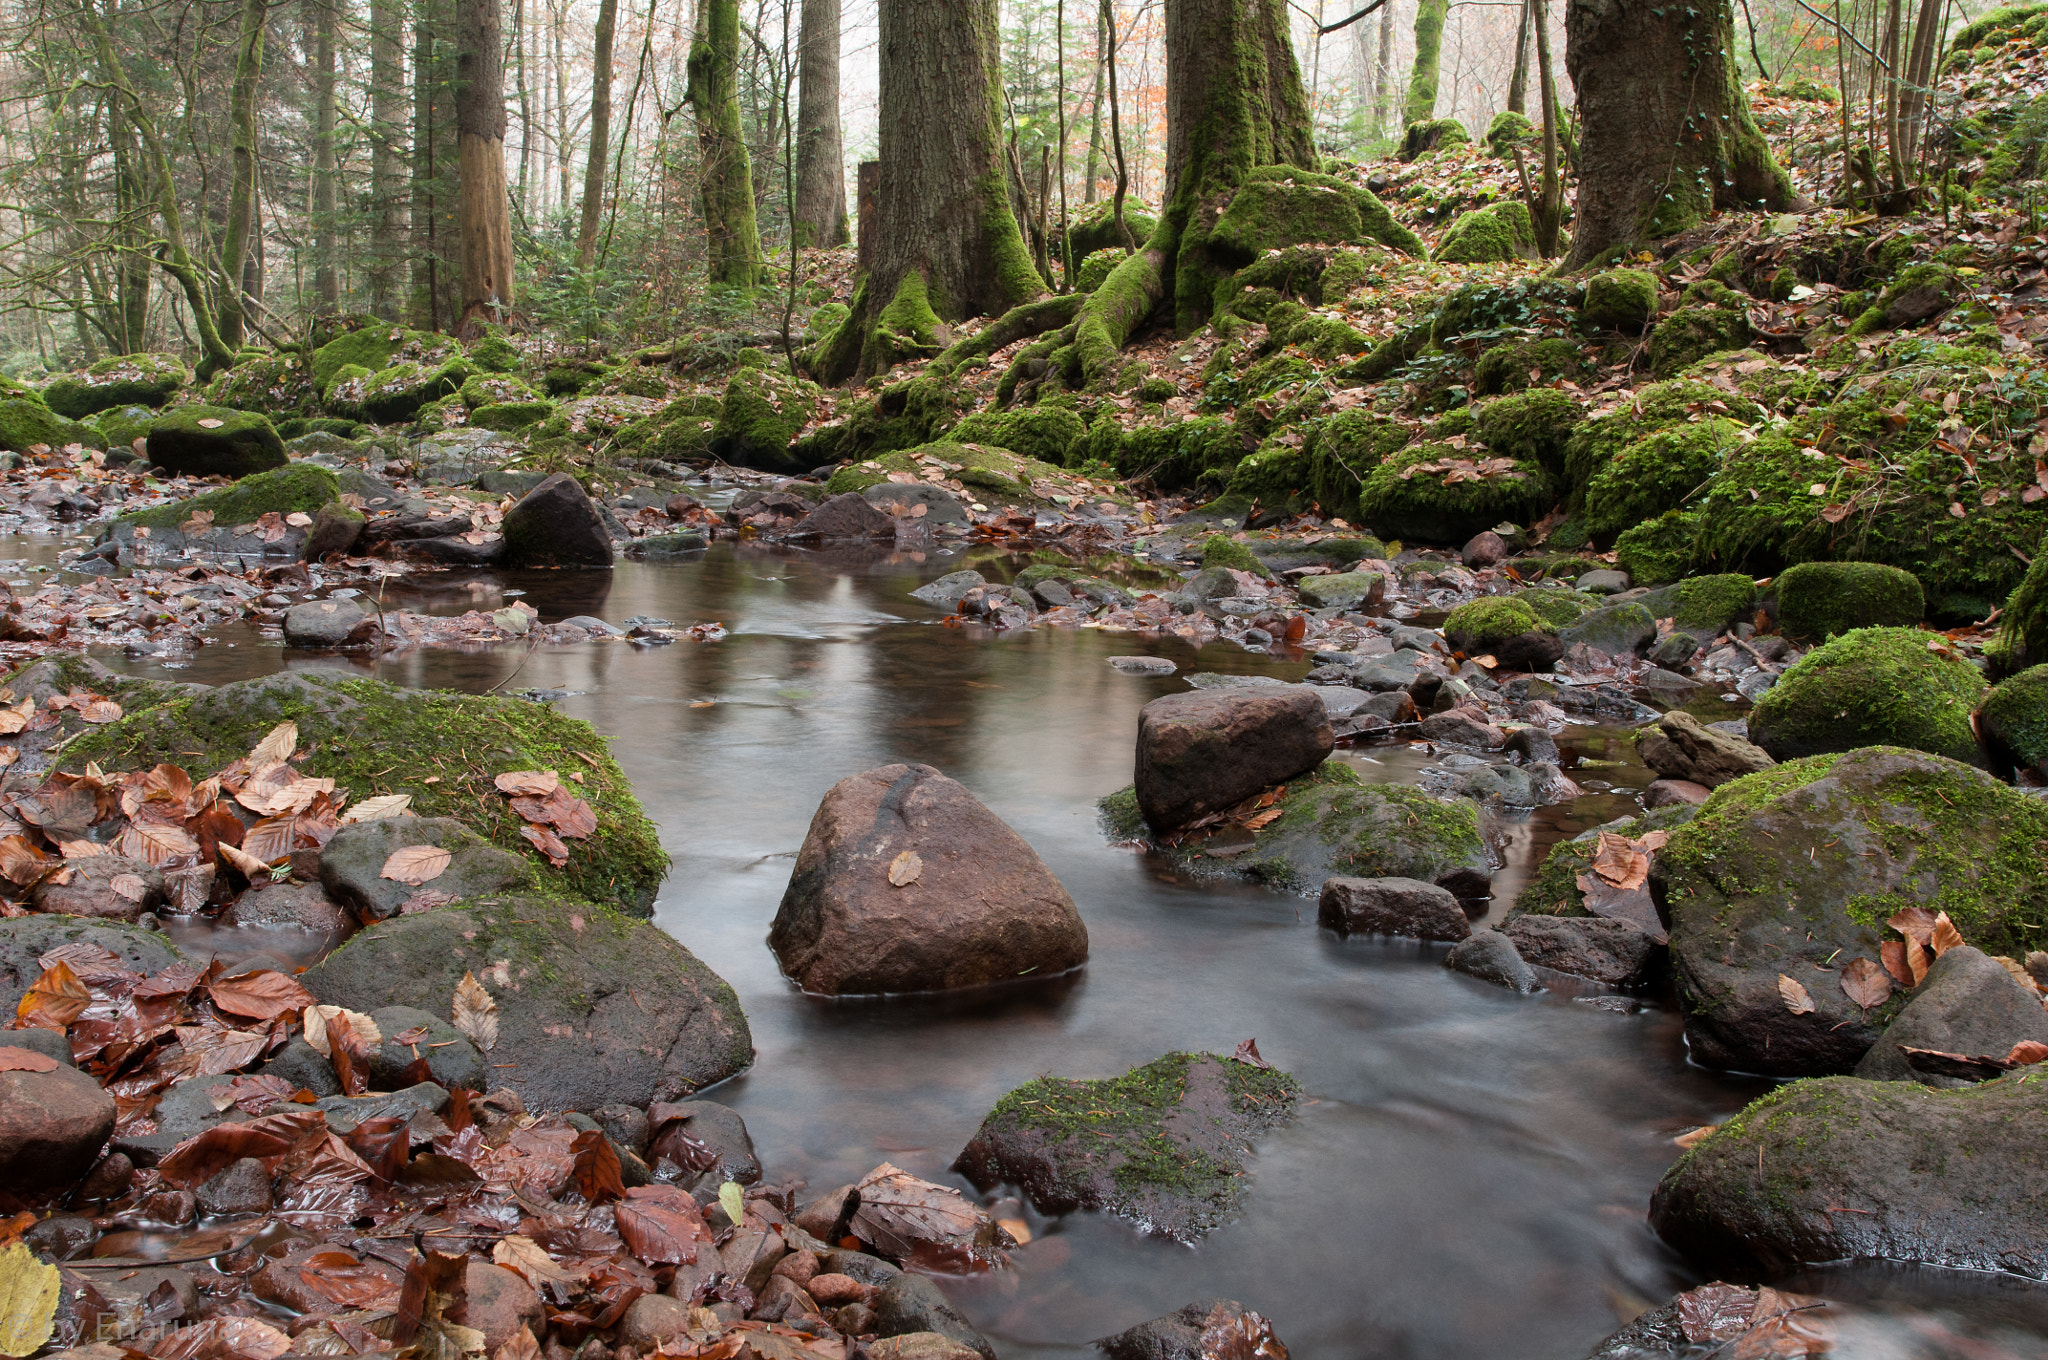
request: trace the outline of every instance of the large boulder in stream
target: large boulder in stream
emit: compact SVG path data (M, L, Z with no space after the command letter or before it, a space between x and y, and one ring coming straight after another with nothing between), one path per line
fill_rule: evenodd
M1175 830L1208 814L1225 810L1269 787L1317 768L1334 750L1333 730L1327 707L1312 689L1296 686L1258 685L1201 690L1165 696L1146 704L1140 714L1134 782L1139 809L1150 826L1162 832Z
M395 1005L446 1015L465 973L473 974L496 1002L497 1040L485 1055L490 1084L515 1088L531 1111L589 1111L610 1103L645 1107L650 1101L668 1101L735 1075L753 1061L750 1030L732 989L666 932L591 903L515 897L460 904L386 920L364 930L301 977L320 1001L368 1013Z
M550 475L506 512L501 525L505 543L504 562L507 567L610 568L614 565L612 539L597 508L580 484L565 473Z
M1902 1004L1897 997L1868 1010L1845 994L1842 971L1858 959L1879 961L1887 920L1909 905L1947 912L1966 942L1991 954L2020 957L2048 941L2048 802L2027 797L1974 768L1921 752L1879 747L1793 761L1723 786L1655 853L1649 885L1669 928L1671 957L1692 1056L1705 1065L1777 1076L1824 1075L1852 1070Z
M282 441L266 416L225 407L190 405L174 409L150 423L145 445L148 461L177 475L198 476L222 475L234 479L285 466L288 460Z
M1207 1054L1171 1053L1118 1077L1091 1081L1041 1077L1002 1097L953 1165L982 1190L1001 1184L1017 1184L1041 1213L1106 1210L1159 1235L1190 1243L1217 1227L1244 1196L1246 1155L1250 1141L1293 1116L1301 1088L1291 1076L1269 1067Z
M1747 724L1751 740L1775 759L1782 760L1888 744L1923 751L1970 763L1983 763L1970 715L1990 688L1980 670L1954 653L1940 637L1910 628L1854 629L1813 650L1787 670L1757 701Z
M1652 1198L1650 1221L1660 1236L1704 1270L1770 1278L1821 1262L1870 1258L2041 1278L2048 1275L2048 1161L2040 1157L2041 1130L2048 1119L2048 1074L2026 1069L1967 1090L1938 1091L1913 1083L1838 1078L1795 1083L1770 1092L1684 1154L1665 1175Z
M1088 933L1071 898L1030 846L956 781L925 765L901 764L880 767L840 781L827 793L811 823L768 940L786 974L807 992L832 995L937 991L1064 972L1087 960Z
M298 728L299 771L309 777L332 777L353 804L378 795L407 794L418 817L455 817L498 848L528 863L545 890L607 903L635 915L646 915L669 864L655 828L640 808L626 777L595 730L540 703L410 689L329 672L292 672L239 681L166 702L88 731L63 751L61 768L78 771L94 760L107 769L143 769L168 761L202 779L246 754L281 721L293 721ZM586 839L567 839L568 861L562 869L552 869L522 835L523 820L493 782L500 773L557 769L569 791L589 804L597 825Z
M1975 1057L1982 1055L2004 1057L2020 1042L2048 1043L2048 1016L2035 985L2021 981L2001 962L1969 946L1953 946L1936 959L1903 1008L1855 1068L1855 1075L1869 1080L1917 1080L1923 1084L1945 1088L1964 1084L1964 1080L1912 1068L1905 1049L1917 1049Z

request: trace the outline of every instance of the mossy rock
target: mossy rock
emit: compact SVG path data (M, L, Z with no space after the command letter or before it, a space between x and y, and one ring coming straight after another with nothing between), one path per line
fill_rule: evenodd
M325 394L342 368L353 365L376 372L400 361L433 368L449 357L460 354L459 346L448 337L377 322L340 335L315 350L310 364L314 387Z
M465 380L458 392L465 406L472 410L491 405L509 402L530 402L538 399L539 394L519 378L487 371L477 373Z
M1268 251L1305 242L1363 244L1376 242L1417 258L1428 253L1420 238L1399 222L1375 195L1340 178L1282 165L1253 168L1210 232L1210 249L1240 269Z
M1300 1097L1300 1085L1286 1073L1213 1055L1175 1052L1114 1078L1085 1081L1042 1076L1002 1096L952 1167L984 1190L1003 1184L1018 1185L1039 1212L1056 1215L1081 1210L1107 1211L1181 1243L1196 1241L1221 1223L1245 1199L1249 1145L1257 1136L1292 1117Z
M1589 873L1599 845L1599 830L1608 829L1636 840L1654 830L1671 831L1691 820L1698 809L1690 805L1679 804L1650 811L1611 828L1596 828L1570 840L1556 843L1519 893L1509 919L1525 915L1587 917L1594 915L1584 906L1584 894L1576 879Z
M1977 722L1986 744L1999 768L2010 771L2026 769L2048 780L2048 665L2038 665L2008 677L1994 687L1979 709Z
M55 450L74 444L95 448L105 448L105 437L93 427L64 418L51 411L40 398L10 397L0 399L0 449L24 453L40 445Z
M2043 152L2048 149L2048 95L2036 95L2021 111L2008 130L1993 140L1991 153L1977 182L1980 191L2025 183L2040 177L2048 161Z
M1728 451L1741 443L1742 427L1719 417L1660 430L1626 447L1594 474L1585 489L1579 515L1588 532L1601 538L1683 507L1719 470Z
M1503 283L1467 283L1449 293L1429 321L1422 337L1443 345L1469 334L1492 331L1529 331L1561 326L1581 295L1576 287L1557 280L1535 277ZM1413 358L1420 350L1408 350L1403 358Z
M1660 586L1678 581L1690 570L1697 557L1698 516L1672 510L1653 520L1646 521L1623 531L1614 541L1617 567L1628 573L1633 583L1645 586Z
M2000 631L1987 648L1987 658L1992 664L1994 674L2008 673L2048 662L2048 537L2044 539L2024 578L2007 599L2001 619Z
M1122 249L1125 244L1117 232L1113 201L1106 199L1078 214L1069 227L1068 236L1074 259L1082 260L1106 249ZM1156 226L1156 219L1127 201L1124 208L1124 222L1140 245L1149 238Z
M1263 514L1293 515L1307 511L1310 502L1311 460L1304 450L1276 440L1269 440L1241 460L1231 474L1225 489L1225 498L1235 498L1255 506Z
M1584 407L1568 393L1555 388L1538 388L1479 404L1473 411L1473 432L1491 452L1523 461L1536 461L1555 477L1564 473L1566 447L1573 429L1584 420Z
M54 380L43 391L44 402L56 413L78 421L113 407L133 405L161 408L191 379L183 362L175 356L143 353L111 357L94 364L84 373Z
M712 452L735 466L782 472L802 470L791 456L791 447L800 431L815 419L825 400L818 385L768 368L740 367L728 380L712 440Z
M1223 567L1245 572L1264 579L1270 579L1270 572L1247 545L1223 534L1215 534L1206 539L1202 546L1202 564L1204 568Z
M1372 347L1372 341L1347 323L1330 317L1310 316L1298 321L1288 330L1286 342L1311 358L1324 363L1335 363L1345 358L1364 353Z
M273 417L315 412L322 394L307 363L299 355L267 355L243 361L214 377L205 390L207 403L253 411Z
M1672 958L1692 1056L1706 1065L1777 1076L1821 1075L1851 1070L1902 1003L1899 997L1866 1012L1843 993L1840 970L1858 957L1878 963L1889 918L1910 905L1947 913L1966 942L1991 954L2021 958L2048 943L2048 802L2028 798L1981 771L1923 752L1876 746L1793 761L1722 785L1657 854L1650 885L1670 924ZM1800 985L1815 1005L1808 1014L1791 1013L1779 988L1781 975Z
M347 678L328 672L292 672L225 685L204 694L127 716L82 738L65 752L64 769L80 769L93 760L108 770L145 769L166 760L203 776L244 755L281 720L297 723L304 775L334 778L353 803L384 794L409 793L414 815L455 817L498 846L536 864L537 879L567 895L586 898L646 916L669 865L658 836L602 738L590 726L538 703L399 688L377 680ZM599 826L587 840L571 840L568 864L560 870L550 869L520 832L523 822L492 782L497 774L531 769L555 769L568 789L591 804ZM580 771L583 784L566 779Z
M1853 629L1807 654L1758 699L1749 719L1749 739L1780 761L1877 745L1923 751L1970 764L1982 761L1969 717L1989 688L1979 669L1955 656L1939 637L1910 628Z
M1718 417L1749 425L1763 419L1762 409L1753 403L1701 381L1681 378L1640 387L1633 399L1594 418L1580 422L1567 441L1564 462L1564 483L1568 504L1577 509L1596 475L1630 446L1659 431Z
M1546 588L1528 590L1517 597L1545 624L1555 629L1562 629L1602 606L1601 597L1572 589Z
M1546 387L1560 379L1581 380L1587 375L1588 367L1578 345L1562 337L1490 346L1475 365L1476 388L1481 395L1493 395L1536 387Z
M175 529L201 511L210 514L214 525L229 526L253 523L266 513L289 514L299 512L311 514L340 498L340 484L335 474L324 467L301 462L244 477L230 486L146 510L121 515L120 523L155 529Z
M1472 654L1490 651L1496 646L1531 632L1552 630L1552 624L1533 607L1526 594L1510 596L1482 597L1459 606L1446 617L1441 629L1459 650Z
M1074 460L1069 456L1087 433L1087 426L1076 411L1062 406L1033 406L1005 412L988 411L969 416L948 432L948 442L992 445L1056 466L1069 466Z
M936 441L958 421L965 392L961 387L937 378L921 377L880 387L873 397L857 400L841 408L841 420L802 437L792 449L798 462L808 467L835 462L855 461L894 451L918 447Z
M0 778L0 786L11 792L25 792L39 787L50 767L49 753L67 751L73 739L88 728L74 708L48 710L48 699L83 689L115 701L130 714L206 691L204 686L139 679L121 675L79 653L59 653L28 663L0 679L10 704L30 699L37 710L52 711L58 721L55 727L25 730L10 743L17 757Z
M1861 628L1910 626L1919 622L1925 614L1924 591L1917 577L1897 568L1869 562L1809 562L1790 567L1776 579L1778 625L1789 637L1814 642Z
M1745 348L1754 337L1745 315L1740 311L1716 307L1689 306L1678 309L1657 323L1651 334L1649 353L1653 375L1666 380L1703 358L1720 351Z
M1518 200L1503 200L1489 206L1464 213L1447 229L1432 256L1439 262L1465 263L1503 262L1516 259L1533 260L1540 258L1533 222L1528 207Z
M1841 92L1837 87L1826 85L1808 76L1801 75L1766 86L1767 93L1775 97L1794 101L1838 105L1841 101Z
M235 409L194 404L175 408L152 421L145 439L149 461L178 475L243 477L281 467L288 462L283 442L265 415Z
M152 408L141 406L124 406L101 411L91 422L105 438L110 451L133 450L136 441L146 437L150 425L157 418L158 412ZM280 437L286 437L280 429Z
M546 419L556 411L554 402L541 399L535 400L494 403L469 411L468 422L471 426L496 432L509 433L528 428Z
M1473 452L1435 443L1409 447L1387 458L1367 475L1359 498L1359 514L1377 535L1387 539L1461 544L1479 532L1502 522L1526 524L1539 519L1555 502L1550 476L1539 463L1526 460L1476 478L1467 479L1476 462Z
M1597 274L1588 279L1580 315L1588 325L1600 329L1636 332L1645 328L1655 316L1657 304L1657 283L1654 275L1643 270L1621 269Z
M1483 138L1496 157L1505 160L1510 158L1514 147L1527 145L1538 139L1540 132L1536 125L1524 114L1510 110L1503 110L1494 116Z
M522 355L506 338L498 334L491 334L469 347L468 356L473 367L484 373L507 374L516 372L523 363Z
M824 486L827 496L857 491L888 481L890 472L923 473L924 465L918 460L927 456L957 467L950 474L968 488L968 498L994 504L1036 504L1040 500L1032 490L1033 483L1046 479L1072 481L1061 469L1007 450L984 445L943 442L890 453L837 470Z
M1452 118L1413 122L1406 128L1398 156L1403 162L1411 162L1426 154L1470 143L1471 139L1462 122Z
M399 363L375 372L361 383L361 391L353 403L366 419L379 424L398 424L411 420L426 406L458 393L475 374L467 358L456 356L430 366L419 363Z
M1754 611L1757 593L1754 580L1738 572L1689 578L1679 583L1672 616L1676 628L1711 638L1749 617Z

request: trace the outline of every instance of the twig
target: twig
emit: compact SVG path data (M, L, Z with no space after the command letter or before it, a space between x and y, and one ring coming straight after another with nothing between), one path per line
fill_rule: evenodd
M540 639L538 619L533 626L534 630L528 651L517 666L506 677L483 692L485 694L491 694L506 685L519 674L536 650Z

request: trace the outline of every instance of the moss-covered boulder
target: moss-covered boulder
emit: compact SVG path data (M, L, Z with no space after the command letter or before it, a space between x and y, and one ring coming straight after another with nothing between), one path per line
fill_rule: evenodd
M1746 425L1763 419L1763 412L1754 403L1700 380L1681 378L1640 387L1632 399L1597 416L1581 421L1569 436L1564 457L1565 470L1562 487L1569 505L1577 506L1597 474L1632 446L1656 433L1703 421L1725 419Z
M233 485L145 510L130 512L119 517L121 524L161 530L175 529L198 516L217 526L234 526L253 523L268 513L287 515L297 512L311 514L340 498L340 487L336 475L328 469L307 463L298 463L238 479Z
M1754 609L1757 593L1754 580L1740 573L1724 573L1686 579L1678 584L1672 617L1677 628L1710 639L1749 617Z
M1858 958L1879 962L1888 919L1910 905L1947 913L1967 942L1991 954L2019 957L2048 941L2048 803L2025 797L1983 772L1932 754L1880 746L1794 761L1723 785L1655 856L1650 887L1670 925L1672 955L1693 1058L1709 1065L1786 1077L1849 1072L1897 1010L1898 999L1867 1010L1843 992L1841 970Z
M1292 1117L1300 1098L1300 1085L1284 1072L1213 1055L1176 1052L1113 1078L1086 1081L1043 1076L1003 1096L952 1166L984 1191L1000 1184L1018 1185L1040 1213L1059 1215L1079 1210L1112 1212L1152 1232L1186 1243L1197 1240L1219 1225L1245 1198L1247 1153L1257 1136Z
M472 410L469 414L468 424L474 427L495 432L509 433L529 428L545 420L556 411L554 403L544 400L532 400L495 403Z
M397 424L412 420L424 407L458 393L475 372L467 359L458 355L433 363L396 363L360 381L360 392L353 394L353 405L363 418L379 424Z
M823 404L823 394L817 385L774 369L741 367L729 378L712 439L712 452L735 466L782 472L802 470L791 456L791 447L800 431L815 420Z
M1663 1239L1701 1269L1737 1278L1779 1277L1829 1262L1876 1259L2037 1279L2048 1274L2048 1251L2038 1227L2048 1216L2048 1166L2039 1155L2039 1131L2048 1114L2048 1077L2036 1067L1962 1090L1937 1090L1912 1082L1880 1082L1844 1077L1794 1083L1761 1097L1679 1158L1662 1179L1651 1201L1650 1222Z
M1524 114L1511 110L1503 110L1494 116L1483 138L1495 156L1502 159L1509 159L1515 147L1524 146L1536 140L1540 134L1536 125Z
M1536 461L1556 478L1564 471L1565 450L1572 431L1584 418L1584 407L1568 393L1554 388L1541 387L1479 404L1474 410L1472 431L1490 452L1520 461Z
M1492 654L1502 666L1514 670L1547 670L1563 653L1565 648L1552 623L1539 614L1524 596L1484 597L1457 607L1445 620L1442 629L1454 648L1471 656Z
M1081 490L1080 481L1058 467L988 445L941 442L887 454L837 470L826 484L826 494L837 495L888 482L890 472L919 474L936 469L959 481L972 501L993 504L1045 504L1033 487L1043 485ZM1102 499L1099 492L1089 491L1092 497Z
M535 863L539 882L566 895L607 903L636 915L647 915L669 860L604 739L588 725L531 702L408 689L328 672L293 672L230 684L99 727L65 751L65 769L97 761L107 770L145 768L166 760L199 774L216 770L245 754L280 721L298 725L302 774L334 778L353 803L384 794L409 793L414 815L457 818L499 847ZM548 867L521 832L524 822L493 782L498 773L555 769L570 792L589 803L598 824L588 839L570 839L568 864L559 870ZM566 777L581 772L581 785Z
M1467 144L1472 140L1461 121L1453 118L1416 121L1407 126L1398 155L1403 162L1412 161L1426 154Z
M1078 413L1064 406L1037 406L1003 412L992 410L972 415L961 421L948 435L949 442L990 444L1052 465L1069 465L1071 453L1087 434L1088 428Z
M490 1083L517 1090L530 1112L590 1111L602 1106L672 1100L733 1076L752 1063L751 1034L733 990L667 932L594 903L559 898L511 897L481 899L377 922L304 974L302 980L320 1001L365 1013L398 1004L446 1015L465 974L473 974L495 1001L498 1034Z
M1682 507L1717 473L1729 451L1741 443L1742 428L1730 420L1716 417L1659 430L1623 448L1594 474L1585 487L1579 517L1587 532L1603 538Z
M1600 329L1636 332L1645 328L1655 315L1657 304L1657 286L1655 276L1647 271L1624 269L1596 274L1587 280L1580 314L1587 325Z
M485 373L509 374L517 371L523 361L518 349L502 335L494 332L469 347L468 355L474 367Z
M1587 364L1576 342L1561 337L1492 346L1482 355L1475 366L1476 389L1482 395L1493 395L1536 387L1546 387L1560 379L1581 380L1587 375Z
M1490 457L1441 443L1429 443L1405 449L1387 458L1366 476L1359 498L1360 517L1382 538L1460 545L1479 532L1502 522L1525 524L1540 518L1555 500L1549 475L1539 463Z
M81 374L70 375L51 382L43 391L44 402L56 413L78 421L116 406L139 405L160 409L191 379L187 368L176 356L144 353L110 357L95 364Z
M1969 716L1989 688L1979 669L1955 655L1941 637L1909 628L1855 629L1812 651L1784 673L1775 686L1760 697L1749 719L1750 739L1779 761L1876 745L1900 746L1967 762L1981 761Z
M1979 728L1997 766L2007 771L2028 770L2048 780L2048 665L2038 665L2002 680L1986 697L1977 715Z
M1539 255L1532 218L1527 206L1519 200L1510 199L1464 213L1447 229L1432 256L1442 262L1467 263L1499 262L1518 259L1535 260Z
M1628 574L1633 583L1645 586L1660 586L1678 581L1692 566L1696 553L1697 517L1672 510L1656 519L1643 522L1623 531L1614 542L1617 566Z
M1918 579L1910 573L1884 564L1865 562L1810 562L1789 567L1776 579L1777 617L1781 629L1788 637L1815 642L1862 627L1908 627L1921 621L1925 611L1924 591Z
M373 373L399 362L415 363L429 369L460 353L459 345L450 337L374 322L336 336L315 350L310 364L313 387L325 394L342 368L355 365Z
M1419 237L1399 222L1374 194L1340 178L1281 165L1253 168L1218 220L1209 237L1209 248L1237 267L1247 265L1269 250L1310 241L1327 245L1378 243L1419 258L1428 252Z
M1748 347L1754 335L1743 311L1715 306L1687 306L1680 308L1658 322L1651 334L1649 351L1652 372L1659 378L1674 378L1679 372L1711 354Z
M223 476L237 479L285 465L288 459L281 439L266 416L242 410L193 404L176 408L153 420L146 436L145 452L150 462L180 476Z
M93 427L61 417L50 410L38 397L0 397L0 449L23 452L40 447L59 449L74 444L101 449L106 446L105 437Z
M527 402L539 399L539 394L524 381L515 376L487 371L475 373L463 382L458 393L464 405L472 410L495 404L510 402Z
M68 749L72 739L88 728L75 708L47 710L47 700L83 689L115 701L129 714L205 691L205 686L146 680L123 676L79 653L59 653L27 664L0 679L0 688L8 697L1 701L17 704L29 699L37 710L51 711L57 722L52 728L30 728L4 741L10 755L0 787L9 792L34 790L50 767L50 752Z
M2048 537L2044 539L2021 583L2015 587L2005 603L1998 633L1985 650L1994 674L2006 674L2035 665L2048 663Z

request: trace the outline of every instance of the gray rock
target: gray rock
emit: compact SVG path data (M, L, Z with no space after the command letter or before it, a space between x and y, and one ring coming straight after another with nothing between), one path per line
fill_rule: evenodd
M52 1058L66 1065L75 1067L76 1063L68 1037L55 1031L37 1028L28 1028L0 1032L0 1046L20 1048Z
M714 1167L685 1182L686 1188L697 1189L708 1186L712 1191L726 1180L749 1186L761 1181L763 1170L743 1119L734 1109L712 1101L691 1100L665 1105L661 1112L664 1116L682 1119L685 1133L712 1149L719 1159Z
M897 522L893 516L874 505L858 492L847 492L825 500L789 531L789 537L795 539L858 539L893 538Z
M1567 647L1582 644L1612 656L1640 655L1651 647L1657 636L1657 620L1642 604L1633 602L1611 604L1593 610L1561 629L1559 635Z
M1969 1083L1912 1069L1902 1051L1905 1047L1974 1056L2003 1057L2020 1041L2048 1042L2048 1016L2036 991L2017 980L2003 965L1973 947L1951 947L1938 958L1903 1007L1854 1069L1856 1077L1882 1081L1917 1081L1928 1086L1951 1087Z
M1648 785L1644 791L1644 807L1649 810L1679 805L1696 806L1704 803L1713 791L1704 785L1690 780L1661 778Z
M633 541L624 550L627 557L633 560L656 561L676 559L703 551L708 547L708 541L704 534L697 532L678 532L647 537Z
M1701 639L1693 634L1682 631L1674 631L1657 642L1648 652L1647 659L1656 666L1674 670L1691 664L1703 645Z
M409 1121L423 1115L439 1115L447 1110L451 1098L446 1090L433 1083L420 1083L387 1093L373 1093L357 1097L333 1096L320 1098L315 1107L325 1114L329 1128L338 1133L347 1134L363 1123L384 1118L397 1118Z
M1545 728L1531 726L1517 729L1509 733L1503 749L1506 753L1519 757L1526 763L1546 762L1555 764L1560 756L1554 739Z
M294 1088L308 1090L318 1097L341 1095L342 1089L330 1059L319 1054L300 1036L296 1035L259 1069L262 1074L275 1076L290 1083Z
M113 952L126 970L154 975L182 957L163 935L132 926L65 916L32 915L0 920L0 1009L12 1016L24 994L44 970L39 957L67 943L89 943Z
M337 648L373 639L377 634L377 616L351 599L338 600L329 599L304 602L286 611L283 622L284 637L287 646L305 648Z
M387 1006L370 1013L384 1039L370 1062L371 1089L396 1090L416 1083L406 1075L417 1057L427 1060L430 1081L443 1088L461 1087L480 1093L490 1088L490 1071L474 1043L444 1019L407 1005ZM429 1032L413 1045L398 1044L394 1037L423 1027Z
M1244 1306L1234 1301L1212 1298L1192 1303L1172 1313L1094 1342L1112 1360L1205 1360L1202 1337L1208 1319L1219 1306L1233 1314L1245 1312Z
M411 846L438 846L452 852L448 866L426 886L463 900L515 890L532 882L532 870L526 861L495 847L452 818L397 817L351 824L336 832L323 849L320 864L321 885L334 900L348 907L365 924L393 916L422 887L382 877L382 869L396 851Z
M957 609L962 598L970 591L988 585L986 580L978 571L962 570L945 575L911 592L912 597L935 607L950 611Z
M1707 726L1688 713L1675 709L1636 731L1637 751L1646 764L1664 778L1690 781L1710 789L1777 764L1765 751L1749 742Z
M1336 877L1323 883L1319 905L1319 923L1342 934L1378 934L1444 941L1461 941L1471 934L1469 921L1457 898L1444 888L1409 878L1364 879Z
M936 1333L967 1346L989 1360L996 1360L995 1348L950 1302L934 1283L925 1276L903 1271L879 1291L870 1305L874 1309L878 1336L891 1337L920 1333Z
M314 522L308 531L302 549L303 559L308 562L319 562L331 555L339 554L346 555L355 547L365 526L366 518L361 512L338 502L329 502L314 512Z
M919 519L928 525L969 523L971 517L962 502L947 488L926 483L911 484L884 482L867 487L861 494L873 505L898 518ZM919 506L924 507L924 514L916 513Z
M1177 663L1167 658L1144 656L1120 656L1108 658L1108 664L1125 674L1144 675L1172 675L1177 669Z
M246 889L219 919L222 925L284 928L335 934L351 929L356 922L347 909L334 901L318 883L284 882Z
M1268 787L1317 768L1334 748L1334 736L1323 700L1309 687L1254 686L1165 696L1146 705L1140 714L1135 781L1139 810L1155 830L1172 830L1211 812L1228 808Z
M145 911L160 911L166 903L165 881L161 870L145 861L110 854L69 861L70 881L59 885L46 879L36 884L30 895L37 909L50 914L132 923Z
M613 564L612 536L596 505L573 478L560 472L545 479L507 512L502 521L505 564L515 568L538 567L589 567L610 568Z
M1650 935L1628 921L1607 918L1523 915L1508 921L1499 931L1512 943L1522 962L1618 987L1642 987L1651 983L1663 960L1663 947Z
M1525 993L1536 991L1540 983L1534 971L1521 957L1513 941L1502 932L1481 928L1453 947L1444 960L1446 966L1478 979Z
M200 1212L214 1216L242 1216L268 1213L273 1205L271 1177L263 1162L250 1156L234 1162L197 1187L194 1193Z
M1384 595L1386 580L1382 574L1367 572L1348 572L1336 575L1303 577L1299 582L1297 589L1302 602L1309 607L1321 609L1349 609L1378 602Z
M1584 573L1575 580L1575 588L1583 592L1606 595L1618 594L1629 589L1631 583L1628 573L1619 570L1601 569Z

